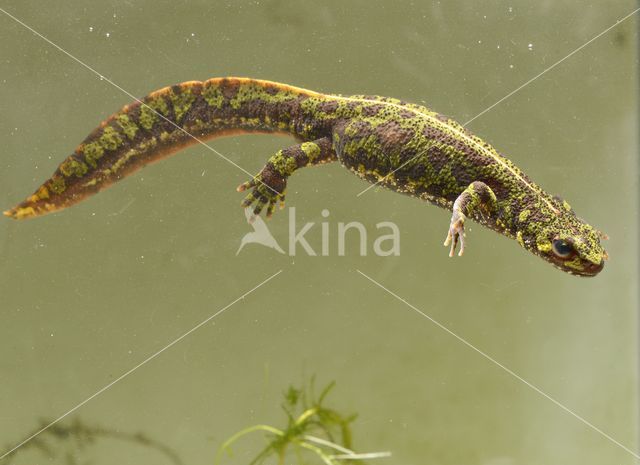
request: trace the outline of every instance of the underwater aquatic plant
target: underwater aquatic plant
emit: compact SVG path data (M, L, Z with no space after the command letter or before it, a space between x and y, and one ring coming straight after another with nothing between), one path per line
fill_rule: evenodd
M96 446L102 440L115 440L158 451L173 465L184 465L184 463L174 450L162 442L150 438L141 432L135 433L130 433L97 426L91 426L76 417L72 422L51 424L50 420L40 419L41 426L37 429L47 426L46 430L22 447L20 451L25 452L30 449L35 453L50 461L58 458L58 463L63 463L67 465L76 465L80 463L88 465L94 462L89 457L91 448ZM15 452L7 456L6 465L10 465L15 457ZM78 454L84 452L83 456Z
M269 425L259 424L248 427L236 433L223 443L217 454L216 465L220 463L223 452L231 453L231 446L242 437L254 432L265 432L267 437L267 444L250 463L250 465L261 464L269 457L277 456L279 465L284 465L287 451L294 450L300 464L304 463L301 452L306 450L316 455L327 465L336 465L342 461L361 460L391 456L390 452L355 453L352 449L352 436L350 424L355 420L356 414L344 415L333 409L326 407L323 403L326 397L334 386L335 382L328 383L316 400L313 390L314 379L312 378L308 389L291 387L285 392L282 406L287 418L286 428L280 429Z

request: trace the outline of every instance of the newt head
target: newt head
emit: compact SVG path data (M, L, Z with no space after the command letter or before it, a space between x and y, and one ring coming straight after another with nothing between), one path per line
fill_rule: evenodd
M601 243L607 236L578 217L568 203L557 197L548 197L538 199L527 204L527 208L521 211L517 217L516 238L521 246L550 263L557 268L572 275L588 277L597 275L604 267L604 262L608 259L608 255Z
M560 208L555 212L546 216L547 221L538 225L534 240L529 241L532 251L561 270L574 275L589 277L597 275L604 268L604 263L609 256L601 244L601 239L607 239L606 235L578 218L566 202L558 202Z
M608 255L600 243L600 236L598 231L585 224L581 231L577 233L570 231L560 231L554 234L549 234L552 230L546 229L547 233L538 237L536 241L536 246L540 256L558 268L571 274L588 277L597 275L604 268L604 262L608 259Z

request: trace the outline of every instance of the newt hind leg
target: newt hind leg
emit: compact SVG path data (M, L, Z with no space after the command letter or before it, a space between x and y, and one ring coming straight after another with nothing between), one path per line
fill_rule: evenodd
M241 203L242 207L248 207L255 204L253 215L259 215L265 207L267 207L266 216L271 217L277 204L280 203L280 208L284 207L285 194L288 178L298 169L302 167L328 163L338 159L332 147L332 141L328 136L316 140L295 145L279 151L270 158L260 172L250 180L238 186L236 191L241 192L252 188Z

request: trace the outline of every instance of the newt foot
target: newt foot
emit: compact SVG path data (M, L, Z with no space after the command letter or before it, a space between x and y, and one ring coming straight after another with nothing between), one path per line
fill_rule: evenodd
M451 220L447 236L444 242L444 247L450 246L449 256L453 258L458 242L460 243L460 249L457 256L462 256L465 249L465 239L464 224L466 217L461 211L454 210Z
M250 180L238 186L236 190L242 192L248 189L253 189L245 197L241 203L241 207L245 208L255 204L253 211L253 215L259 215L266 205L266 217L270 218L273 214L278 203L280 204L280 209L284 208L285 198L285 192L287 181L286 177L281 175L268 164Z

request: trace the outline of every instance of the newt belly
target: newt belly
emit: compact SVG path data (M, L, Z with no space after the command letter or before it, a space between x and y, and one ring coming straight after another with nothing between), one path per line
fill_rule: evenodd
M464 222L469 218L517 241L521 246L568 273L591 277L601 270L607 255L600 243L601 233L577 217L567 202L548 194L491 146L451 119L421 106L386 97L329 95L274 82L244 78L215 78L204 82L192 81L161 89L125 107L101 123L29 198L3 214L16 219L32 217L65 208L97 192L148 164L202 140L243 133L287 133L300 142L271 156L259 174L237 188L250 191L243 202L244 206L254 205L254 213L271 215L278 203L283 202L288 178L301 167L337 161L364 180L422 199L453 211L445 245L451 245L450 254L460 245L460 255L464 250Z

